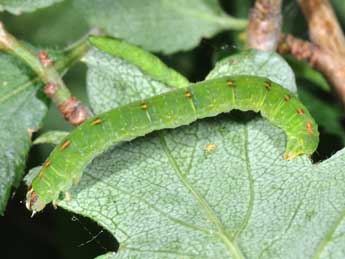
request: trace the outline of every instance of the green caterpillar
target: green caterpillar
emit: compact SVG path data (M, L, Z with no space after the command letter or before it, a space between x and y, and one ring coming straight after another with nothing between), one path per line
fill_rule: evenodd
M288 90L265 78L254 76L234 76L219 78L198 83L143 100L131 103L99 115L85 122L69 134L60 145L54 149L44 164L39 174L34 179L27 194L26 207L34 213L43 209L47 203L57 200L61 192L66 192L73 184L78 182L82 175L83 170L89 161L112 145L124 141L128 141L156 130L167 128L173 128L189 124L198 119L215 116L220 113L227 112L233 109L258 111L273 124L283 129L286 133L288 139L284 158L288 160L302 154L311 155L318 147L319 135L317 125L304 105L292 94Z

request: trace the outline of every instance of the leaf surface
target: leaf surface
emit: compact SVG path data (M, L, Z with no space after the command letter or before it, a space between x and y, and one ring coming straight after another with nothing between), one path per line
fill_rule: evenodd
M171 86L167 86L145 74L143 72L140 68L122 59L114 57L110 55L93 48L85 58L88 67L87 80L87 89L90 103L93 110L97 113L105 112L112 108L140 99L158 94L172 89Z
M69 133L70 132L62 131L50 131L46 132L41 135L33 141L33 144L47 144L58 145Z
M35 94L41 85L32 74L30 70L13 58L6 54L0 54L0 122L0 214L3 214L7 202L10 195L11 188L18 185L24 172L25 162L31 143L31 134L38 129L47 110L46 104Z
M223 30L228 29L245 29L246 21L234 18L225 14L220 7L217 0L191 0L187 1L183 0L157 0L153 1L131 0L97 0L93 1L83 0L74 0L75 8L81 11L91 26L99 27L105 30L107 34L119 38L124 39L129 42L143 47L143 48L151 51L169 53L193 48L198 44L202 37L210 37Z
M36 10L40 8L47 7L55 3L57 3L62 1L64 0L1 0L0 3L0 11L1 11L5 10L18 15L22 13L23 12L31 12Z
M199 121L185 127L157 132L128 143L118 145L95 159L86 169L79 185L72 188L72 201L60 202L60 206L93 219L111 232L121 242L118 254L109 253L99 258L312 258L343 258L345 254L343 243L345 242L345 184L345 149L339 152L326 161L313 165L307 157L300 157L292 161L283 160L286 138L283 132L258 116L253 118L246 113L230 113L213 118ZM295 89L293 74L285 62L274 54L249 52L230 58L217 66L209 77L226 74L250 73L269 77L291 89ZM122 96L114 106L129 102L140 86L141 97L153 95L150 84L143 85L142 80L138 86L129 76L133 86L125 88L129 95ZM98 53L92 53L94 61L100 58L104 64L111 64L113 57L107 56L108 60ZM106 78L110 73L97 83L109 85L108 79L116 83L115 77ZM106 91L99 91L99 95L106 100L111 95ZM131 75L130 67L124 66L123 75ZM98 110L111 108L97 104ZM253 62L248 72L249 60ZM88 72L90 77L94 70ZM114 69L109 65L108 70Z

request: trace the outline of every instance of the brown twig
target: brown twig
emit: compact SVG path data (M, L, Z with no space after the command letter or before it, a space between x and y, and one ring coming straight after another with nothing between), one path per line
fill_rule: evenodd
M335 90L338 94L341 101L345 104L345 59L340 55L331 51L319 47L315 44L305 41L296 38L290 35L283 35L278 48L278 52L282 54L291 54L300 60L306 60L314 67L326 76L330 83L334 86Z
M2 23L0 21L0 50L8 52L21 59L33 70L46 85L45 86L44 91L49 98L51 98L58 107L61 113L66 120L73 125L79 125L91 116L90 110L75 97L73 96L65 85L54 65L54 61L49 57L48 53L42 50L36 55L33 51L22 44L12 35L6 31Z
M309 31L312 42L316 44L322 48L339 54L345 56L345 38L337 19L331 5L328 0L299 0L299 3L304 14L308 22Z
M299 3L308 22L308 25L312 42L318 46L317 48L313 47L314 52L310 61L311 65L314 65L316 69L323 73L334 87L341 101L345 104L345 38L329 0L299 0ZM301 44L292 37L287 37L287 39L293 47L295 49L304 45L304 50L306 45L310 46L313 44ZM302 48L299 52L303 52ZM292 51L292 54L296 51Z
M281 23L282 19L281 12L282 0L256 0L255 5L250 14L250 19L247 32L248 34L248 44L250 48L257 49L265 51L272 51L276 50L280 38L281 30Z
M281 11L281 0L256 0L254 9L251 13L248 29L248 41L249 47L262 50L275 50L279 42L278 53L287 53L291 54L300 60L306 60L314 67L326 76L328 80L334 87L341 101L345 104L345 39L332 8L328 0L298 0L308 21L312 43L298 39L290 35L281 36L280 26L281 20L280 9Z

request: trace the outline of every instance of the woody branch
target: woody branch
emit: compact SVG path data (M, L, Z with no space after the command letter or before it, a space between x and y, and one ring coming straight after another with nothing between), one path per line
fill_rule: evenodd
M281 35L280 32L281 17L280 13L281 9L281 1L267 0L256 0L254 8L250 17L250 21L248 29L248 43L251 48L274 51L278 45L278 52L284 54L288 53L300 60L304 60L308 61L310 65L325 75L328 80L334 87L341 101L345 104L345 37L337 20L331 5L328 0L299 0L299 3L308 22L310 34L312 42L304 41L290 35Z

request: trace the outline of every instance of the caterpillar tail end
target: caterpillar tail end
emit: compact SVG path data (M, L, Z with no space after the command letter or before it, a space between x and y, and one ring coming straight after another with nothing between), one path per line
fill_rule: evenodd
M292 138L290 137L288 140L285 154L284 155L284 159L287 160L291 160L301 155L307 155L309 156L313 154L317 148L318 144L318 139L312 139Z
M33 217L36 213L40 211L44 208L46 204L38 195L32 188L30 188L26 195L26 208L31 211L32 211L32 213L31 217Z
M292 152L285 152L284 157L285 160L291 160L295 158L301 154L297 154Z

